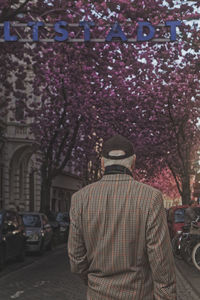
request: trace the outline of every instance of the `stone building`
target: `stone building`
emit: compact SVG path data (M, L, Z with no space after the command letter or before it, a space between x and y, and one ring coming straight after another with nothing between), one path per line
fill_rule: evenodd
M5 125L3 121L1 119L0 122L0 208L3 207L3 149L5 141L4 134Z
M38 168L36 156L35 152L35 142L33 138L30 134L29 125L22 125L16 122L6 122L5 131L4 135L5 141L2 151L2 164L3 174L2 178L3 184L3 190L2 192L3 196L2 207L7 208L17 208L28 211L31 210L38 210L40 202L40 176L38 172Z
M0 128L1 132L0 145L0 208L8 208L17 209L25 211L40 211L40 194L41 188L40 167L38 157L40 155L35 152L36 146L34 138L30 132L29 124L22 124L16 121L11 122L7 120ZM82 184L81 178L70 173L70 169L57 176L53 181L51 193L50 208L54 211L68 211L70 206L71 196L74 192L81 188Z

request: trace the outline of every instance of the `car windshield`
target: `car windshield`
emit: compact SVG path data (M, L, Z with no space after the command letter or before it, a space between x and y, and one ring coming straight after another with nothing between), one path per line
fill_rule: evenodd
M176 211L175 209L174 215L174 219L175 223L184 223L184 219L185 211L184 209L177 209Z
M25 226L30 227L41 227L41 223L40 216L38 215L25 214L21 217L23 217L23 221Z

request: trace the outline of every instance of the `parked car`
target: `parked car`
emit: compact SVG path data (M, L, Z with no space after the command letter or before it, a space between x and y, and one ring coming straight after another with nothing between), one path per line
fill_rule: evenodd
M51 225L50 225L47 217L45 214L36 212L20 212L21 216L22 216L25 228L26 236L26 251L29 252L38 252L39 254L43 254L43 253L46 249L50 250L52 248L52 244L53 232Z
M168 226L171 239L178 233L181 233L182 231L182 226L184 226L185 211L188 206L189 205L180 205L176 206L173 206L168 209L167 218ZM200 206L198 205L195 209L198 215L199 212L200 214Z
M56 216L56 219L59 223L60 237L61 241L66 242L68 238L69 228L70 221L69 217L69 213L67 212L58 212Z
M17 258L18 261L24 261L25 257L25 232L23 222L21 217L17 212L8 210L4 210L0 211L0 269L2 269L3 268L6 261L12 258Z

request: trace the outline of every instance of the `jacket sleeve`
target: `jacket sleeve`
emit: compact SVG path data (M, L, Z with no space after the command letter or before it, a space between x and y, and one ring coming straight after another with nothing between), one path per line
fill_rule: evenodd
M163 204L162 194L158 190L151 202L147 222L146 238L147 244L147 251L154 284L154 296L155 300L173 300L177 299L176 292L176 286L175 267L174 260L172 252L171 243L168 230L165 210Z
M68 254L70 261L71 271L80 275L80 276L84 281L86 285L87 283L87 273L88 269L87 254L81 228L81 216L80 199L74 194L72 197L70 213L70 227L68 241Z

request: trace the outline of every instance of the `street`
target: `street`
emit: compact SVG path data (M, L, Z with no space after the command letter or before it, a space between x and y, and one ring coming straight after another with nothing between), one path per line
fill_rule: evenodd
M3 300L11 299L30 300L39 300L44 299L55 300L81 300L86 299L84 295L86 290L85 287L76 275L71 274L69 265L66 254L66 246L60 246L62 247L50 252L46 252L43 257L36 257L30 258L35 261L23 267L18 270L16 270L9 272L4 271L4 275L0 275L0 299ZM29 256L27 259L30 260Z
M182 260L175 259L175 261L177 272L177 277L179 277L182 279L178 280L177 279L179 287L179 294L180 296L182 292L184 294L186 289L188 296L187 300L188 299L195 299L199 300L200 298L200 284L199 286L200 271L199 271L194 267L192 262L189 264Z
M77 276L71 273L66 253L66 245L62 245L51 252L46 252L43 257L33 256L28 256L23 264L19 264L14 262L7 265L5 270L0 275L0 299L3 300L13 299L26 300L37 300L42 299L55 300L82 300L86 299L86 288ZM196 300L200 297L195 297L194 292L191 287L182 276L183 273L177 270L177 280L178 300ZM183 269L184 267L184 276L190 271L189 275L197 279L198 272L190 266L188 267L182 262L180 262L179 267Z

